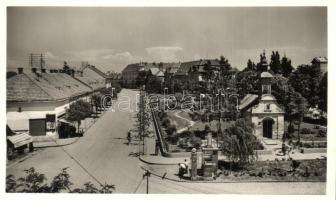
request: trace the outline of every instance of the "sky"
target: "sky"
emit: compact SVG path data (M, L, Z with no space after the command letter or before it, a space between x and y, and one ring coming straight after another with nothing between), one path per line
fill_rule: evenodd
M245 68L248 58L257 63L260 55L264 49L269 60L272 50L278 50L281 56L285 55L292 60L293 66L310 63L315 56L327 56L327 9L322 7L244 7L236 8L232 7L200 8L170 8L100 7L7 7L7 70L20 67L29 68L29 53L45 53L48 68L59 68L63 66L63 62L67 61L71 66L79 68L81 61L86 61L104 71L114 71L119 72L128 64L142 61L151 62L183 62L197 59L218 58L222 55L228 59L232 66L241 69Z

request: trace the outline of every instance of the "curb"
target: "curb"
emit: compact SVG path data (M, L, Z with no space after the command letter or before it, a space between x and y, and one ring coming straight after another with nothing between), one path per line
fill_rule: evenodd
M176 165L179 163L159 163L151 162L147 161L142 158L141 157L140 155L139 160L147 164L156 165Z
M234 184L245 183L328 183L325 181L296 181L278 180L250 180L232 181L201 181L203 180L198 181L194 181L182 179L178 179L170 178L165 177L163 180L165 179L171 181L183 183L218 183L216 184L225 183L230 183ZM162 179L162 175L159 175L153 172L149 172L153 175ZM146 170L142 166L141 169Z
M54 147L58 147L67 146L73 144L79 140L80 138L81 137L77 137L76 139L68 143L64 144L57 144L58 143L55 141L51 141L55 143L57 143L55 145L51 145L41 146L34 146L34 148L43 148Z
M81 137L77 137L77 138L70 142L71 143L61 144L57 144L57 142L56 142L57 140L53 140L49 142L55 142L56 144L54 145L38 146L33 148L41 148L56 147L61 147L70 145L76 143ZM96 121L90 125L84 133L82 137L85 137L84 136L86 131L87 132L95 123L96 125L96 122L108 112L106 111L104 112L102 112L100 116L97 121Z

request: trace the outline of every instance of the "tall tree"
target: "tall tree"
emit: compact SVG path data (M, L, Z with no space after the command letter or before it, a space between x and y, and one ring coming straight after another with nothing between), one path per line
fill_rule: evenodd
M256 66L254 62L253 62L249 59L248 58L247 66L247 70L256 70Z
M320 99L319 103L319 107L322 111L327 112L328 96L328 75L329 74L325 73L322 78L320 83L319 90L320 88L319 95Z
M277 50L275 53L273 50L272 52L270 64L270 69L276 74L281 74L282 72L280 60L280 56Z
M285 56L281 59L281 65L282 73L284 77L289 77L289 76L292 72L294 69L294 68L291 63L291 60L289 59Z

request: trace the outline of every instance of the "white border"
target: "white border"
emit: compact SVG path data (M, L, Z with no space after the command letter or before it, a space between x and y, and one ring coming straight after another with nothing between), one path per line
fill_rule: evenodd
M191 0L169 0L164 1L152 0L84 0L29 0L1 0L0 5L1 14L0 19L1 28L0 35L0 44L1 84L1 94L0 106L3 110L1 114L0 126L3 131L1 135L0 144L2 148L0 152L1 157L0 172L2 178L0 182L0 199L26 199L47 198L51 200L68 199L75 199L79 198L86 199L109 199L113 198L118 199L131 199L135 198L144 199L148 199L147 195L123 195L119 194L107 195L93 195L59 194L5 194L5 169L6 156L5 148L6 144L4 131L6 118L5 113L6 104L5 100L6 90L6 82L5 78L6 66L6 6L73 6L98 7L103 6L126 7L177 7L219 7L223 6L230 7L265 6L328 6L328 62L329 70L328 113L328 162L327 171L328 175L327 182L327 195L316 195L312 196L302 195L286 195L276 196L270 195L266 196L256 195L151 195L150 198L171 199L185 199L189 198L196 199L250 199L308 199L335 199L335 171L336 145L332 144L336 141L336 130L335 126L336 114L336 106L334 101L335 97L335 85L336 63L333 55L336 55L335 46L335 28L336 12L335 1L329 0L275 0L241 0L229 1L213 0L209 1Z

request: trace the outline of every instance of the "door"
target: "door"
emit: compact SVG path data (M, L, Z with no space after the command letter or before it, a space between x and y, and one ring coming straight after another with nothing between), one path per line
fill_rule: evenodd
M42 136L46 135L46 119L30 119L29 122L29 132L31 136Z
M272 130L273 120L271 119L266 119L264 120L263 121L263 137L272 138Z

